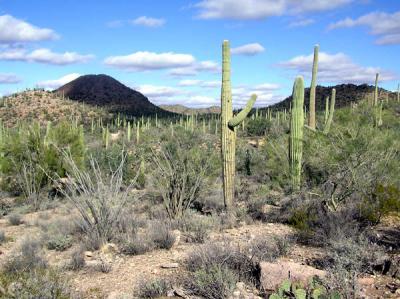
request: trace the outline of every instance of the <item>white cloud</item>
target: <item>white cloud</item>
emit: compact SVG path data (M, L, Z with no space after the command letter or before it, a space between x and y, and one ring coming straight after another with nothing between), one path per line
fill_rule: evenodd
M58 38L58 36L53 30L45 28L40 28L26 22L22 20L17 19L10 15L2 15L0 18L0 43L6 43L29 42L33 42L45 40L53 40Z
M14 74L6 73L0 73L0 84L13 84L20 83L22 80Z
M221 69L218 63L211 61L203 61L199 62L195 62L189 66L177 68L173 68L170 72L169 70L169 75L173 76L174 77L195 76L196 75L200 72L205 72L218 73L222 70Z
M64 76L58 79L53 80L49 80L43 81L36 83L37 87L46 89L51 90L56 89L76 79L81 76L81 75L77 73L73 73Z
M233 48L231 49L231 53L234 55L241 55L252 56L256 55L265 51L265 48L261 45L258 43L250 43L252 44L247 44L239 47Z
M173 87L168 86L146 85L140 85L142 86L137 86L132 88L140 92L144 95L149 98L150 101L158 105L160 104L167 103L172 99L175 99L175 97L180 95L187 94L187 92Z
M166 22L164 19L154 18L149 17L145 16L141 16L132 21L132 24L137 25L148 27L162 27Z
M204 0L196 4L196 5L200 10L198 17L204 19L240 19L244 20L249 19L259 19L276 16L291 14L301 14L305 13L329 10L348 4L355 0L239 0Z
M104 62L106 65L129 71L139 71L158 70L192 66L191 65L195 62L195 58L191 55L187 54L179 54L171 52L163 53L157 54L159 53L148 52L136 52L132 54L124 56L112 56L105 59Z
M182 87L192 86L196 86L198 85L203 81L199 80L192 80L189 79L185 80L181 80L178 84L178 86L184 86Z
M382 12L374 12L360 17L356 19L348 18L342 20L332 24L329 27L329 29L345 28L349 28L357 26L366 26L370 28L370 34L378 36L376 43L380 45L396 44L400 44L400 11L391 14Z
M294 21L289 24L288 27L292 28L299 27L305 27L315 23L315 20L313 19L302 19L300 20Z
M281 87L277 84L265 83L254 86L243 85L232 89L232 95L234 108L239 109L244 107L250 98L252 94L257 94L257 100L255 104L256 107L264 107L272 104L278 102L284 98L283 96L274 93Z
M0 52L0 60L17 61L23 61L40 63L58 65L64 65L80 63L85 63L94 58L94 55L82 55L75 52L55 53L48 49L43 48L35 50L29 53L24 49L19 49L17 48Z
M380 72L380 77L382 81L389 81L395 79L395 74L377 67L363 67L353 62L350 57L342 53L332 54L328 54L320 51L319 58L318 78L320 82L331 83L372 83L375 79L375 74ZM295 70L306 77L310 77L313 60L313 54L306 56L298 56L288 61L278 64L283 68Z

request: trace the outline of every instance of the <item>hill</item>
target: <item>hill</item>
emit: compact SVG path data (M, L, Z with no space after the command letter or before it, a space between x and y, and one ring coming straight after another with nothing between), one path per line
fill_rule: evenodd
M40 90L28 90L23 92L18 93L8 96L2 98L0 109L0 118L6 126L11 127L17 124L17 122L38 122L44 125L47 121L58 122L79 118L88 124L93 119L101 117L104 119L111 118L111 115L103 109L69 100L51 92Z
M331 95L331 91L334 87L336 90L336 103L335 107L338 108L349 106L353 103L357 103L361 100L372 97L374 92L375 88L374 86L370 86L366 84L359 85L351 84L343 84L339 85L327 87L323 86L317 86L316 93L316 110L325 110L325 101L326 97ZM291 95L284 100L278 103L269 107L275 109L289 109L292 98ZM387 96L392 99L396 99L396 94L388 91L384 89L380 88L379 91L379 99L386 99ZM305 97L304 101L307 108L309 105L310 89L306 87L305 92Z
M220 112L220 107L218 106L213 106L206 108L191 108L181 105L160 105L160 108L175 113L187 115L198 114L219 114Z
M78 78L61 87L55 91L58 94L62 94L72 100L86 103L92 105L103 107L113 113L123 113L132 116L136 116L156 114L161 115L170 115L171 113L164 110L151 103L144 95L126 86L109 76L101 74L102 75L86 75Z

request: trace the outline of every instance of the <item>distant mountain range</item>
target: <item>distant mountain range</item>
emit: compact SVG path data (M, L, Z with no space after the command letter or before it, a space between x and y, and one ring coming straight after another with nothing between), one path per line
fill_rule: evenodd
M160 105L159 107L165 110L175 113L187 115L196 114L219 114L221 110L219 106L213 106L206 108L191 108L181 105L176 104L178 105Z
M350 84L340 84L342 85L330 86L332 87L317 86L316 91L316 109L321 110L325 109L325 105L326 97L331 95L332 88L336 88L336 94L335 107L338 108L348 106L352 103L356 103L363 99L370 97L372 97L376 87L365 84L360 85ZM269 107L270 108L279 110L280 109L289 109L292 99L291 95L284 100ZM379 99L386 99L387 96L392 99L394 99L398 96L396 94L381 88L379 88ZM305 92L305 97L304 102L306 107L309 107L310 89L306 87Z
M102 75L85 75L80 77L57 89L55 92L61 95L62 94L72 100L82 102L90 105L102 107L113 113L123 113L127 115L133 116L150 115L157 114L160 116L172 115L172 113L162 109L151 103L143 94L128 87L111 77L106 75L100 74Z

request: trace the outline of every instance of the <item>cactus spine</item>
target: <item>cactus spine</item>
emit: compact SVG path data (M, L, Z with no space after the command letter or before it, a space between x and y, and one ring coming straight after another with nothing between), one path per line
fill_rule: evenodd
M252 108L256 99L256 95L253 95L243 110L233 118L232 103L232 95L230 73L230 48L229 41L225 40L222 47L222 58L223 62L222 75L221 104L221 152L223 164L223 183L224 203L227 210L228 210L233 206L234 192L235 164L235 146L236 136L235 127L237 126L245 119Z
M316 117L315 113L316 99L316 84L318 68L319 45L315 45L314 50L314 55L312 73L312 77L310 89L309 113L309 127L315 130L316 126Z
M292 108L290 124L289 154L289 159L292 190L299 190L301 183L301 170L302 158L303 142L304 112L303 108L304 102L304 79L300 76L296 78L293 89L292 100Z
M332 123L333 119L334 110L335 106L336 93L336 89L332 89L331 93L331 97L330 106L329 114L323 133L324 131L324 135L325 134L329 133L330 127Z

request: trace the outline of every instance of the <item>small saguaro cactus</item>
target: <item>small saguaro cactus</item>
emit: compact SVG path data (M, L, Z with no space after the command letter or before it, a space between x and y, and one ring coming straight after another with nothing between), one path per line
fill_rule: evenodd
M326 125L327 119L328 121L329 113L329 96L327 96L325 100L325 110L324 121L324 125Z
M373 106L377 106L378 104L378 87L379 73L376 74L375 85L374 100Z
M229 41L225 40L222 47L222 61L223 59L222 68L222 78L221 101L221 150L223 166L223 183L224 203L227 210L228 210L232 207L234 198L235 161L235 152L236 134L235 129L247 116L251 110L255 102L257 97L256 95L252 95L246 106L240 113L233 117L232 104L232 94L230 74L230 48Z
M309 113L309 126L310 128L315 130L316 126L316 114L315 110L316 102L316 84L318 68L319 45L315 45L314 50L314 55L312 73L312 77L310 89Z
M329 132L333 119L335 105L336 93L336 89L332 89L331 93L331 97L329 113L328 118L325 125L323 133L325 134L329 133Z
M289 152L289 158L291 181L292 189L297 191L300 187L301 183L301 172L302 162L303 142L304 112L303 108L304 102L304 82L303 77L300 76L296 78L293 89L292 98L292 105L290 125Z

